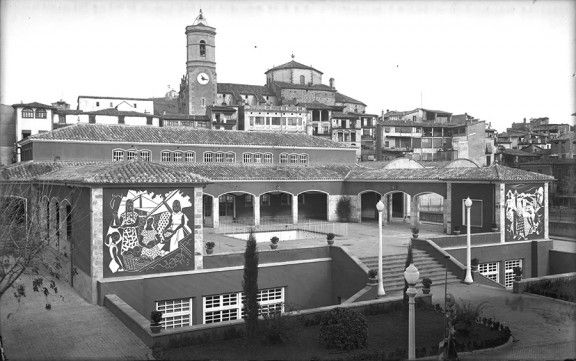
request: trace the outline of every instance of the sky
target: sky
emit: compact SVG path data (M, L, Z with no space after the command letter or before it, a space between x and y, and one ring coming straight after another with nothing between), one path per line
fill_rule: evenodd
M180 80L186 70L186 46L185 27L192 24L201 8L210 26L216 27L216 50L218 82L265 85L265 70L290 61L293 53L295 60L323 71L323 83L334 77L337 91L367 103L367 112L377 114L387 110L409 110L420 107L460 114L464 112L489 122L499 131L524 118L549 116L551 122L572 124L576 110L576 2L571 1L291 1L98 0L2 0L0 4L0 100L2 104L38 101L49 104L63 98L75 108L78 95L130 97L162 97L170 86L178 91Z

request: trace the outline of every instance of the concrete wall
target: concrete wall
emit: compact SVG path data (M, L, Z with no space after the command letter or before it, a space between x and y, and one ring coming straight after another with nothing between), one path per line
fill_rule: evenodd
M571 272L576 272L576 252L564 252L556 250L550 250L549 255L549 260L550 274L559 274Z
M565 237L576 238L576 224L572 223L562 222L558 222L550 221L549 223L550 231L550 235L559 236Z
M452 232L455 226L459 226L462 233L466 232L466 227L463 223L463 210L462 201L469 197L474 200L478 199L483 201L483 223L482 227L471 227L471 232L489 232L494 221L495 210L494 195L494 185L490 184L464 184L452 183L452 201L451 214Z
M11 164L13 160L13 154L14 144L16 141L16 120L13 106L1 104L0 107L0 165L4 164L5 165Z

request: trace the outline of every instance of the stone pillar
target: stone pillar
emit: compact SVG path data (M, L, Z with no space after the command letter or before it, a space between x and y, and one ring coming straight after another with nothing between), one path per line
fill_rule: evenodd
M386 221L387 223L391 223L392 220L393 210L392 193L390 193L386 195L386 203L385 203L387 210L387 214Z
M384 208L382 214L382 224L386 224L388 219L388 212L387 195L382 195L380 201L384 204ZM377 210L376 211L377 213Z
M404 218L411 215L411 204L412 198L409 194L403 193L403 202L404 214Z
M194 187L194 254L194 261L195 269L203 269L203 252L204 248L203 235L203 187Z
M352 195L348 196L350 200L350 205L351 209L349 222L359 222L361 218L361 213L360 215L361 210L359 206L360 206L360 196L355 195Z
M253 208L254 224L255 226L259 226L260 224L260 196L253 196Z
M543 198L544 206L544 238L545 240L549 240L549 182L545 182L544 185L544 200Z
M446 234L452 234L452 222L451 218L452 198L452 183L447 181L446 188L446 197L443 202L443 216L444 230Z
M291 205L292 209L292 222L293 224L297 224L298 222L298 195L292 195L292 201Z
M497 189L496 189L498 196L498 207L497 211L499 213L497 217L498 221L498 225L500 233L500 242L505 243L505 183L500 183L496 185Z
M103 244L104 240L103 227L103 188L91 188L91 195L90 211L91 237L91 289L90 293L91 297L91 302L94 304L98 304L97 281L103 279Z
M342 195L328 195L327 198L327 220L330 221L336 221L338 220L338 216L336 211L338 202L340 200L341 196Z
M218 196L214 196L216 197L212 197L212 224L213 228L218 228L219 226L219 205L220 201Z
M418 227L419 225L419 197L415 196L413 196L411 200L410 218L412 227Z
M356 212L356 216L358 220L358 223L362 223L362 195L359 195L357 198Z

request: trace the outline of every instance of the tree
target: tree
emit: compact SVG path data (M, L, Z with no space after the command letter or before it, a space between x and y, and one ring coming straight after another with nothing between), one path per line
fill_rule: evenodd
M351 213L351 201L350 197L346 196L342 196L338 201L336 209L336 212L340 221L349 221Z
M408 247L407 255L404 269L406 269L409 265L413 263L413 256L412 239L410 239ZM407 290L409 286L407 281L404 279L403 301L407 306L409 299L407 295Z
M243 290L245 297L245 303L244 305L246 317L245 316L246 333L248 341L253 344L256 340L258 329L258 315L259 307L257 298L258 296L258 257L256 240L252 230L250 230L249 238L248 239L244 256L245 260L244 266L243 285Z

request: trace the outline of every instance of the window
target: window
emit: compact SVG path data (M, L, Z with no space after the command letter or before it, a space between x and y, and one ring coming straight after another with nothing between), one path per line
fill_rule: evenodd
M155 310L162 312L162 319L160 323L164 329L176 328L180 327L191 326L193 318L192 313L192 298L186 298L182 299L179 299L160 301L155 302Z
M235 161L235 153L233 152L230 152L226 153L226 162L229 163L234 163Z
M483 200L478 200L472 199L472 205L470 210L471 226L474 227L482 227L483 223ZM462 201L462 213L463 217L462 224L466 226L466 215L465 198Z
M135 103L133 104L134 108L137 108L137 103Z
M280 197L281 205L290 205L291 203L291 195L284 193L282 193Z
M205 57L206 55L206 42L203 40L201 40L199 44L199 52L200 56Z
M308 162L308 154L300 154L299 159L300 159L300 163L305 164L309 163Z
M59 123L63 124L66 123L66 116L62 114L60 114L58 115L59 119Z
M279 117L271 117L271 124L276 126L280 126L281 124L281 118Z
M173 161L176 162L181 162L183 158L183 156L182 152L178 151L177 151L173 153Z
M151 117L146 117L146 124L149 125L153 125L153 118Z
M90 124L94 124L96 123L95 116L96 115L89 115L89 122Z
M220 152L217 152L215 158L215 162L219 163L223 163L224 161L224 153Z
M522 268L522 262L521 258L516 260L506 260L505 263L505 287L508 288L512 288L513 284L514 276L513 268L518 267Z
M203 297L203 324L229 321L238 319L240 318L242 305L241 302L240 293L230 293L226 294Z
M280 312L280 313L284 312L284 301L285 297L284 292L284 288L274 288L270 289L259 290L257 298L259 306L258 315L266 314L271 315L269 314ZM245 296L241 292L242 303L245 303ZM245 317L245 313L242 308L242 317Z
M148 150L141 150L140 153L140 159L147 162L151 161L151 152Z
M285 153L281 153L280 156L280 163L287 163L288 161L288 155Z
M118 124L125 124L125 117L123 115L119 115L118 120Z
M169 151L162 151L161 156L161 161L163 162L167 162L171 161L171 152Z
M206 106L206 100L205 98L201 98L201 106L204 107Z
M34 111L30 108L24 108L22 111L22 118L34 118Z
M305 77L304 75L300 75L300 83L301 85L305 85Z
M31 135L31 131L29 130L23 130L22 133L22 139L26 139L27 138Z
M262 206L270 206L270 196L269 194L265 194L261 196L260 201Z
M252 154L250 153L243 153L243 163L251 163L252 161Z
M297 154L290 154L290 163L298 163L298 158L299 158Z
M45 119L47 117L46 110L44 109L38 108L40 109L36 109L35 116L37 118L41 119Z
M273 155L270 153L265 153L264 156L264 163L272 163L273 161Z
M113 103L111 101L110 103L110 108L114 107L113 106Z
M213 153L209 152L205 152L204 155L204 162L207 163L213 162Z
M129 150L128 149L126 153L127 155L127 160L132 160L136 159L137 155L137 151L133 149Z
M96 105L97 107L101 105L100 104L97 100Z
M479 264L479 273L484 276L496 282L499 282L499 262L494 262L490 263L487 263Z
M185 161L188 162L195 162L195 153L191 151L189 151L185 153Z
M124 150L120 149L116 149L114 150L113 151L113 161L122 161L124 158Z
M351 142L355 142L356 140L356 134L357 133L354 132L350 133L350 140Z
M253 159L254 163L262 163L262 154L260 153L256 153L255 155L254 153Z

